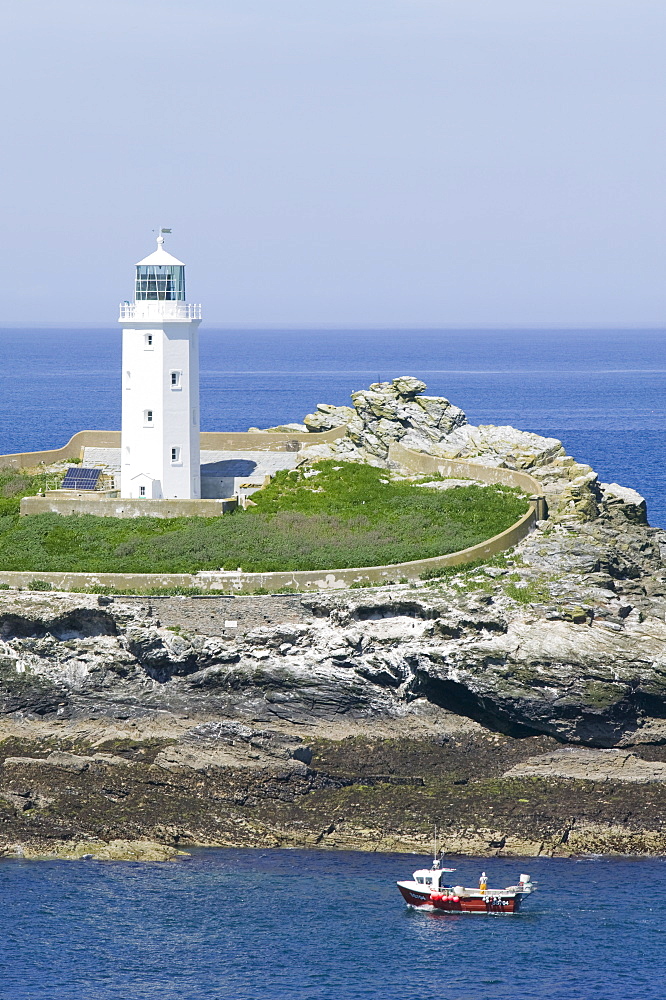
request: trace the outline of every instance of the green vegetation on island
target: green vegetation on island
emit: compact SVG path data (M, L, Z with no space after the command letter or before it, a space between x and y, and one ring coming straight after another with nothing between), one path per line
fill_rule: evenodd
M259 572L357 567L382 565L437 556L470 547L510 527L529 509L526 497L509 487L469 485L444 490L394 478L385 470L366 465L327 460L310 467L278 472L271 483L252 497L257 506L218 518L150 518L120 519L87 515L44 514L19 517L15 511L17 496L11 498L15 508L0 512L0 570L142 573L183 573L220 569ZM33 484L27 476L25 493L34 492ZM419 482L433 482L432 476Z
M63 473L57 473L49 475L42 473L31 473L23 470L19 471L7 468L0 468L0 518L4 518L10 515L18 515L21 497L28 495L33 495L43 488L53 488L58 486L63 477Z

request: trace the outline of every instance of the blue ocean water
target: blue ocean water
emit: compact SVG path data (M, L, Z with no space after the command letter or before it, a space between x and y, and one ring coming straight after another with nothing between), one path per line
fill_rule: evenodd
M505 423L562 439L571 454L595 467L603 481L615 481L636 488L647 497L651 523L666 527L664 436L666 429L666 332L651 330L485 330L481 331L387 330L210 330L203 326L201 334L201 409L203 430L242 430L302 419L318 402L349 403L349 393L372 382L410 373L424 379L433 395L444 395L463 408L473 423ZM118 330L0 329L0 453L59 447L81 428L115 429L120 427L120 335Z
M216 849L195 851L189 860L171 864L0 861L0 996L5 1000L423 1000L423 996L467 1000L663 1000L666 980L666 859L453 859L468 885L486 868L493 883L512 884L527 870L540 888L516 916L430 914L406 908L394 884L426 860L410 856L338 852Z

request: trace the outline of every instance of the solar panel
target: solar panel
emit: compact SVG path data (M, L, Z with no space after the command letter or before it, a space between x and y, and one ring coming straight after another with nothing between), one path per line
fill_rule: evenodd
M68 468L61 486L62 489L95 490L102 470L99 468L85 468L73 466Z

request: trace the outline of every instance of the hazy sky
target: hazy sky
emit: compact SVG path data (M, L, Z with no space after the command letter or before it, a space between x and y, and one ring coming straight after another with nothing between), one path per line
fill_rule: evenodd
M0 322L114 323L119 300L132 297L133 264L153 248L153 227L172 226L167 248L188 263L188 299L203 302L207 325L662 325L666 316L666 5L663 0L130 0L4 0L0 41L2 156L0 267L3 280Z

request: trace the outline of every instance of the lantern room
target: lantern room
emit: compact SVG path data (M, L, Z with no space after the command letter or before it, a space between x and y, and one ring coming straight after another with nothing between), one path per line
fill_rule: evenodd
M185 300L185 265L163 249L164 240L161 233L157 240L157 250L139 262L136 266L135 301L149 301Z

